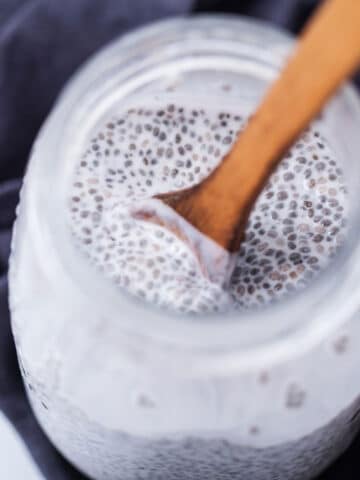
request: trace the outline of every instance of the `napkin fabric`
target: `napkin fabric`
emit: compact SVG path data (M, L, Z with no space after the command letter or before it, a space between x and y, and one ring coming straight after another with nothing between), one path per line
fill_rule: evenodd
M195 14L203 12L226 12L252 16L269 21L297 33L316 4L316 0L63 0L0 0L0 408L13 424L25 442L34 460L48 480L80 480L85 478L70 466L57 452L44 435L35 420L25 396L19 371L11 332L7 299L7 270L11 233L21 180L32 143L42 123L49 112L64 83L88 56L111 40L132 29L158 19L181 14ZM321 476L321 480L352 480L360 477L360 438L328 471Z

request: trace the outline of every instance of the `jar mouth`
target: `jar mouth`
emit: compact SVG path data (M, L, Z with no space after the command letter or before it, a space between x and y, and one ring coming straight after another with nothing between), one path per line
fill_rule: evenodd
M35 247L49 252L46 268L55 285L62 278L67 278L64 287L69 289L70 298L78 297L101 317L118 318L117 328L183 349L202 351L205 366L211 361L217 365L237 368L257 363L263 365L270 360L296 354L318 342L345 322L356 312L360 275L358 235L360 227L360 215L353 206L350 212L348 238L338 254L327 267L313 279L308 287L280 301L258 309L217 314L196 315L194 319L188 314L185 322L181 315L138 301L129 294L110 288L108 282L100 277L86 260L80 260L70 240L70 233L65 221L66 179L71 177L74 158L78 158L88 133L98 120L123 98L164 75L170 76L185 71L208 69L216 71L241 72L259 79L266 84L273 78L286 57L293 42L290 36L261 22L232 16L198 16L190 18L179 18L163 21L125 36L104 49L85 65L64 90L35 143L28 174L34 177L34 192L30 196ZM353 157L357 146L355 122L360 122L360 101L354 89L347 84L328 106L333 118L341 115L346 125L345 153ZM356 191L359 181L354 174L352 180L352 191ZM263 91L250 100L255 106ZM221 354L221 365L215 353Z

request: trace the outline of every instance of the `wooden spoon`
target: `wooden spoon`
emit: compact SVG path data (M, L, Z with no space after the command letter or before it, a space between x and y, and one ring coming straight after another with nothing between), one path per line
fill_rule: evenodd
M198 258L203 271L211 280L225 285L230 278L240 244L243 238L249 215L259 194L283 155L301 132L321 109L327 100L347 77L352 73L360 62L360 0L327 0L318 10L305 28L290 59L241 134L228 154L211 174L199 184L187 189L155 196L152 205L148 204L134 212L135 217L160 224L170 229L193 249Z
M166 204L196 229L230 253L238 251L251 210L259 194L286 150L324 105L327 100L347 77L352 73L360 62L360 0L327 0L317 11L305 28L290 59L239 137L229 153L212 173L198 185L188 189L156 197ZM158 223L167 225L167 219L156 218ZM176 234L181 234L178 226Z

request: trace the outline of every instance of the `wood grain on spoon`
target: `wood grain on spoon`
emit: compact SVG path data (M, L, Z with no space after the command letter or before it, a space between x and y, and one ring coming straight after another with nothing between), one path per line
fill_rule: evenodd
M200 231L230 252L238 251L250 212L259 194L285 151L319 111L328 99L346 78L350 76L360 62L360 0L327 0L317 11L305 28L290 59L278 78L272 86L246 128L237 140L230 152L216 169L204 181L192 188L178 192L157 196Z

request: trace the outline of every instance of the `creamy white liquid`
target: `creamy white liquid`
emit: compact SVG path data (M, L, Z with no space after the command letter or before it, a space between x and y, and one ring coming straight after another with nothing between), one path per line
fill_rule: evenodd
M233 259L214 242L196 233L192 227L159 201L152 199L153 195L174 191L194 185L207 176L223 158L246 122L241 113L210 106L194 107L183 101L159 104L142 103L140 98L133 108L116 112L93 131L81 159L76 162L72 186L69 195L70 226L76 244L100 272L120 287L154 304L186 312L220 311L266 304L308 284L317 272L326 266L343 239L348 211L346 193L342 172L327 143L314 126L302 136L274 173L251 214L245 240L238 254ZM135 213L140 210L155 211L170 224L176 222L189 241L184 241L168 229L139 218ZM229 263L234 266L230 283L226 277Z

